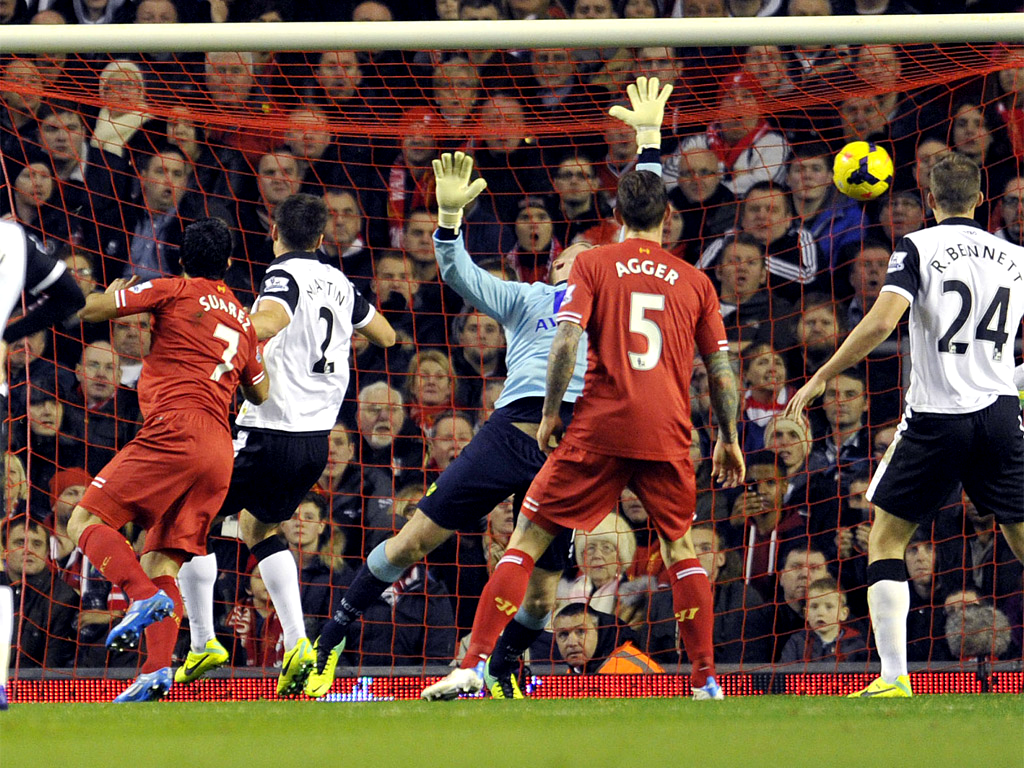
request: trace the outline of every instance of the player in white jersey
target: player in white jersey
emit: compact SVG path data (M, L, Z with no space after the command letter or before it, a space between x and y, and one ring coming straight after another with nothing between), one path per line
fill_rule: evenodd
M380 346L393 346L396 335L388 322L359 293L340 270L317 256L327 218L326 206L319 197L297 193L276 206L271 232L275 258L266 271L251 317L259 339L268 339L263 356L271 384L269 397L263 404L243 403L236 420L235 458L231 486L221 512L223 516L238 513L240 534L256 560L282 626L285 652L277 689L279 696L300 693L316 657L304 629L296 563L287 547L277 535L280 523L289 519L327 465L329 432L334 426L348 386L351 337L354 330ZM217 573L214 555L192 559L178 575L190 620L191 652L174 677L177 683L188 683L227 661L227 653L213 632L213 588Z
M851 697L911 697L906 657L906 629L910 598L904 552L918 524L930 523L943 500L961 484L981 515L993 514L1015 555L1024 563L1024 428L1014 375L1014 343L1024 316L1024 249L985 232L972 218L981 200L979 166L955 152L932 168L928 201L938 225L904 236L891 256L886 282L876 303L835 354L788 403L785 414L793 416L824 392L827 381L861 360L891 333L909 306L912 378L906 397L906 409L895 438L876 471L867 494L877 509L868 542L868 602L881 665L881 676Z

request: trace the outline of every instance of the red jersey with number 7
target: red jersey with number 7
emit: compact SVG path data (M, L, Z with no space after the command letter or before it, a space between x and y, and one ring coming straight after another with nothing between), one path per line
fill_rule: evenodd
M151 352L144 357L138 387L140 407L145 418L172 410L202 410L214 416L229 428L229 407L240 381L248 385L259 383L266 376L257 346L257 339L248 314L240 302L222 281L204 278L160 278L115 292L115 305L118 317L149 311L153 315Z
M580 324L587 332L588 364L582 397L576 402L573 420L564 438L568 443L599 454L647 460L670 460L688 456L691 441L690 386L695 349L703 356L728 348L719 302L711 281L700 271L648 240L629 239L624 242L583 251L576 259L569 278L567 290L556 319Z

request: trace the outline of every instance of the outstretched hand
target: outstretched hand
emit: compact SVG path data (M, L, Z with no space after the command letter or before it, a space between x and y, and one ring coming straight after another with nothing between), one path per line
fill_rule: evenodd
M736 487L744 479L745 471L745 462L742 450L738 442L728 443L718 439L714 447L712 461L712 478L726 488Z
M648 78L640 75L635 83L631 83L626 89L632 109L628 109L621 105L614 105L609 111L609 115L636 129L638 149L648 146L660 147L660 130L664 116L665 105L674 87L670 84L661 85L657 77Z
M803 418L802 412L815 400L823 394L825 389L825 381L821 380L815 375L810 378L789 400L783 412L786 417L799 420Z
M118 278L112 281L107 287L104 292L108 294L116 293L118 291L130 288L139 283L140 279L138 275L133 275L128 278Z
M486 181L480 177L470 183L474 162L471 156L460 151L453 153L444 153L438 158L432 161L439 212L438 220L439 226L458 230L461 223L464 207L474 200L487 186Z

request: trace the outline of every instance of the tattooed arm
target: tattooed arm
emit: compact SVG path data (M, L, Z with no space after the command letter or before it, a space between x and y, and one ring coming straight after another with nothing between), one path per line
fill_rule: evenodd
M559 414L562 400L570 382L576 363L578 345L583 332L581 325L566 321L559 322L549 355L546 382L546 391L541 422L537 435L538 445L545 453L554 450L550 440L556 432L560 432L562 425Z
M712 407L718 427L718 435L712 459L712 476L726 487L733 487L743 480L745 464L738 438L737 424L739 400L736 378L727 351L716 351L707 356L705 360L708 376Z

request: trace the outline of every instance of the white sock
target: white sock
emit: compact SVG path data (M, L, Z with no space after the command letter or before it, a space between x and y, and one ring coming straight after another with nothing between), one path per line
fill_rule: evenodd
M298 579L298 570L294 559L290 551L285 550L272 554L259 562L260 574L270 595L282 627L285 650L290 650L298 641L306 636Z
M214 588L218 572L217 567L216 556L211 553L204 556L194 558L181 566L177 578L189 620L191 648L195 652L203 652L207 642L215 638L214 625Z
M868 587L867 597L877 650L881 660L881 678L887 682L895 682L898 676L907 675L907 620L910 604L909 582L904 581L882 580Z

